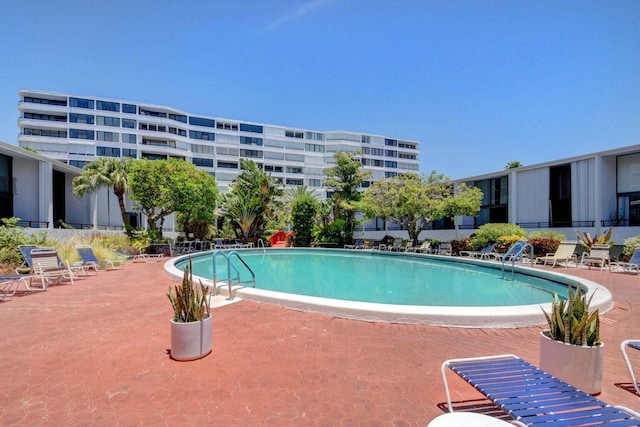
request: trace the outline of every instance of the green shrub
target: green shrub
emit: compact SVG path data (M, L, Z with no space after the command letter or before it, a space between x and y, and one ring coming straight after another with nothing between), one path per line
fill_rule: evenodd
M524 240L522 236L518 235L509 235L503 236L498 237L494 250L499 253L506 253L516 242Z
M634 237L628 238L624 240L624 244L623 253L627 260L630 259L633 253L636 248L640 247L640 236L636 236Z
M530 241L533 239L546 239L544 238L554 239L560 241L566 240L566 237L564 233L558 231L548 230L542 230L538 231L528 232L527 236Z
M503 223L490 223L482 225L478 228L472 241L472 246L474 250L480 250L488 244L494 242L498 243L498 239L503 236L518 236L518 240L524 240L526 236L526 231L521 227L515 224Z
M529 243L533 246L534 250L534 255L537 257L544 256L548 253L555 253L559 245L561 240L553 238L530 238Z

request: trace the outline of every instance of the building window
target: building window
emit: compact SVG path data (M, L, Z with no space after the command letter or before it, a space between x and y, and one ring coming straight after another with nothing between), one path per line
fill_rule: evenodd
M62 106L67 106L67 104L66 100L54 100L41 98L31 97L24 97L23 101L25 102L32 103L44 104Z
M302 174L303 172L302 167L292 167L288 166L286 169L287 174L288 173L295 174Z
M201 158L194 158L193 157L192 162L195 166L202 167L213 167L213 159Z
M394 139L385 139L385 145L388 146L396 146L398 145L398 141Z
M305 143L305 151L314 152L323 152L325 151L325 147L323 145L317 144L311 144L307 143L306 145Z
M382 160L372 159L371 162L371 166L380 167L382 167L384 165L384 161Z
M63 138L67 138L67 132L62 130L37 129L33 128L23 128L23 135L28 135L48 137Z
M208 154L213 154L215 153L215 149L212 145L191 144L191 152L193 153Z
M122 112L125 113L132 114L136 114L137 112L137 106L132 104L122 104Z
M168 156L164 155L154 154L148 153L144 153L143 151L142 156L143 159L154 160L166 160Z
M119 118L111 117L97 116L96 120L98 125L120 127L120 120Z
M360 160L362 164L362 165L366 166L370 164L370 159L366 158L361 158Z
M69 160L68 164L72 166L74 166L81 169L87 164L87 161L71 160Z
M263 151L253 150L240 149L240 154L239 152L240 157L257 158L263 158Z
M203 118L190 116L189 119L189 124L191 125L195 125L205 127L215 127L215 121L211 119L207 119Z
M71 123L90 124L94 124L95 118L95 116L82 114L70 113L69 116L69 122Z
M95 136L94 131L77 129L69 129L69 138L80 139L95 140Z
M137 150L133 149L122 149L122 157L137 158Z
M487 223L508 223L508 176L501 177L483 180L474 182L474 186L480 189L483 193L483 198L481 202L481 209L474 221L476 228Z
M130 128L135 129L137 124L135 119L124 119L123 117L122 122L122 127L125 128Z
M389 178L394 177L398 175L397 172L387 172L389 171L385 172L385 178Z
M229 169L238 169L238 163L232 162L217 161L217 166L218 168Z
M384 156L384 149L372 148L371 149L371 155L378 156Z
M240 127L240 131L258 133L263 133L263 126L258 125L254 125L241 123L239 127Z
M397 145L401 148L415 149L417 148L415 144L413 144L405 142L401 142Z
M362 135L361 140L361 142L366 144L370 144L370 136L364 135Z
M285 136L288 137L297 138L301 139L304 138L304 134L305 133L296 131L290 130L286 130L285 132Z
M109 132L98 131L97 134L97 140L101 141L118 142L119 142L119 133Z
M27 119L41 120L48 121L66 122L68 117L64 116L60 116L45 114L30 113L26 112L25 114L24 112L24 118Z
M394 150L385 150L385 156L388 157L398 157L398 152Z
M236 131L239 129L238 124L234 123L230 123L217 121L215 126L219 129L229 130Z
M404 159L413 159L413 160L417 159L417 156L412 154L400 153L399 154L399 158Z
M167 113L154 111L150 110L144 109L140 107L139 110L139 114L142 115L150 116L154 117L165 118L167 117Z
M120 149L118 148L97 146L96 149L96 156L113 157L120 157Z
M171 113L168 115L169 119L185 123L187 123L187 116L185 115L181 115L171 114Z
M314 140L319 141L324 141L324 134L315 132L306 132L306 139Z
M252 145L263 146L263 140L262 138L252 137L247 137L241 136L240 139L240 144L248 145Z
M69 98L69 106L72 107L90 109L94 109L94 100L90 99L78 98Z
M287 178L286 181L286 185L295 186L302 186L303 184L303 179L299 179Z
M207 140L211 141L215 141L215 134L213 133L197 131L190 130L189 133L189 137L193 139Z
M96 100L96 109L101 110L117 112L121 111L120 110L120 104L116 102L110 102L98 100L97 102Z
M320 179L310 179L308 180L310 188L311 187L322 187L322 180Z
M269 172L282 173L283 171L283 167L281 166L265 165L264 168L265 172Z
M137 138L135 134L129 134L125 133L123 134L122 135L122 142L125 143L136 144L137 140Z

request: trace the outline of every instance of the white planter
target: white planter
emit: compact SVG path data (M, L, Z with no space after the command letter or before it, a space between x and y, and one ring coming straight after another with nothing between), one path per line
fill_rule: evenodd
M210 316L200 321L184 323L176 322L171 319L171 348L170 355L172 359L183 361L194 360L201 358L209 354L212 350L212 316Z
M601 393L604 350L604 343L594 347L580 346L565 343L550 339L547 335L548 329L540 333L540 359L539 368L589 394L596 394Z

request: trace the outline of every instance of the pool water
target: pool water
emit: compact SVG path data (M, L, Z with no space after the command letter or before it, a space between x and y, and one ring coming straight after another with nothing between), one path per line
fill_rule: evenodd
M542 278L517 273L512 281L511 272L505 273L506 279L502 279L502 271L498 269L419 256L391 256L375 252L363 251L286 249L262 251L240 251L241 256L254 272L256 277L256 288L295 294L343 300L402 305L447 306L467 307L474 306L512 306L550 303L554 293L564 296L567 292L566 285ZM213 277L212 254L208 253L192 257L194 275L209 279ZM226 258L219 256L215 258L218 279L226 278ZM232 257L233 263L241 273L244 269L238 260ZM187 262L183 261L176 266L183 269ZM241 279L247 279L249 275L242 272Z

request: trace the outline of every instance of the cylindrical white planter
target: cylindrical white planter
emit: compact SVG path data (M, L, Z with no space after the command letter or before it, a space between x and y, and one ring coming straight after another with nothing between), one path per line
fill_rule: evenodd
M548 329L540 333L540 358L539 367L550 374L589 394L597 394L601 392L602 386L602 380L604 349L604 343L593 347L573 345L550 339L548 335Z
M209 354L212 350L212 316L210 316L200 321L182 323L171 320L171 348L170 355L172 359L183 361L194 360L201 358Z

